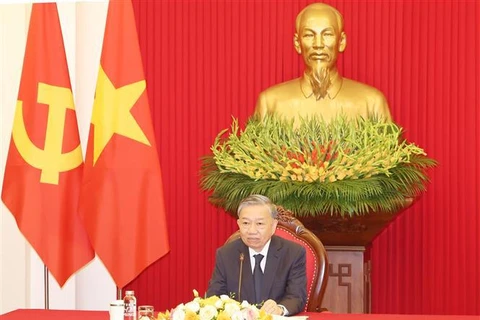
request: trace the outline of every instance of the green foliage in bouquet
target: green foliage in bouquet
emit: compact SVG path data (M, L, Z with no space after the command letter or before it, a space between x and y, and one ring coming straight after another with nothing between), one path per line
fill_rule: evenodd
M427 169L436 165L435 161L427 157L423 149L402 139L402 129L394 123L387 123L371 119L348 120L342 116L327 124L317 119L302 120L299 126L294 126L293 122L272 117L260 121L251 117L243 131L239 127L238 120L234 119L230 131L226 130L220 132L211 148L212 154L203 158L201 185L204 190L211 191L210 202L235 216L239 201L251 194L262 194L270 198L274 203L290 210L300 216L311 215L334 214L354 216L379 211L393 213L402 207L406 199L414 198L425 189L425 185L428 181Z

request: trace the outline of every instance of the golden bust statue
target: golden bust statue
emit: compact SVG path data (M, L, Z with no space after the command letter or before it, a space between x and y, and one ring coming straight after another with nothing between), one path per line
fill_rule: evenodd
M259 96L256 107L255 114L263 118L267 115L276 115L289 119L294 119L297 124L300 117L305 118L317 117L329 122L338 115L343 114L348 118L359 117L376 117L387 121L391 120L388 104L383 94L378 90L368 85L342 77L339 73L336 65L339 54L345 50L347 37L343 29L344 25L343 18L339 11L328 5L321 3L314 3L304 8L298 15L296 19L296 32L294 36L294 46L296 51L304 57L305 71L302 77L275 85L262 92Z

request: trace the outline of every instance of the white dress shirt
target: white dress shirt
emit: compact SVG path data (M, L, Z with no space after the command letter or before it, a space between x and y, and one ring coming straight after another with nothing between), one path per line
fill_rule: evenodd
M255 259L254 255L258 254L262 254L264 257L261 262L260 265L262 272L264 272L266 264L267 256L268 251L271 240L271 238L265 245L263 249L259 252L257 252L251 248L249 246L249 252L251 267L252 273L252 275L254 270L255 264Z

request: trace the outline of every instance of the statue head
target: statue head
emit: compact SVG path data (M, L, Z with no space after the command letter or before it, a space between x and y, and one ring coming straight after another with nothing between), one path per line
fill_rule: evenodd
M336 66L338 55L345 50L346 44L346 35L343 29L344 24L342 14L332 6L322 3L313 3L302 10L298 15L296 19L296 32L294 36L294 46L297 52L302 55L305 63L306 72L310 77L313 82L314 92L316 87L321 91L318 94L322 97L326 94L326 90L330 85L330 73L337 70Z

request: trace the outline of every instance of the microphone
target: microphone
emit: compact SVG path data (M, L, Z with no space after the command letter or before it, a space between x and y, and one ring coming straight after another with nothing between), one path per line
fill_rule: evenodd
M244 254L242 253L241 252L239 257L240 265L239 277L238 294L238 301L241 302L241 292L242 278L243 270Z

